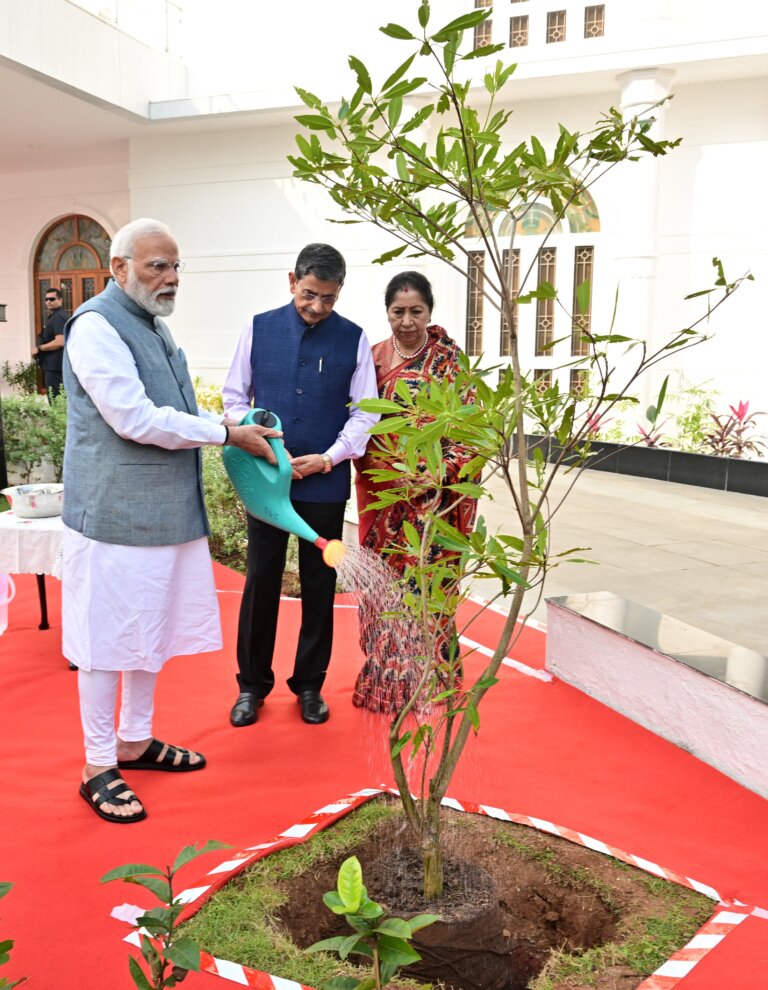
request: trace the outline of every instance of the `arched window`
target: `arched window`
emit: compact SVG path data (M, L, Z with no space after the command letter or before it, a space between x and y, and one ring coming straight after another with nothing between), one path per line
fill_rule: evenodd
M41 237L34 263L35 299L35 333L39 333L45 321L44 295L49 288L61 289L63 300L63 308L70 314L82 303L102 291L110 278L109 263L111 240L104 228L96 221L83 215L72 215L56 221Z

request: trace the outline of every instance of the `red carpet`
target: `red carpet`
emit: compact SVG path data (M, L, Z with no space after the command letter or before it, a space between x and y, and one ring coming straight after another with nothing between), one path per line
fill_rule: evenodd
M124 901L150 905L140 888L97 882L105 871L128 861L164 865L186 844L219 838L238 849L269 839L327 803L362 787L390 781L379 719L352 708L349 698L359 662L355 608L338 608L334 658L324 693L333 713L325 727L305 726L284 683L292 658L299 603L284 602L277 648L278 685L255 727L233 731L226 716L235 694L234 639L241 577L217 568L226 646L223 653L173 660L159 679L156 730L158 737L202 749L210 763L205 772L181 775L137 773L128 777L149 810L147 821L124 828L101 822L76 794L82 761L75 678L60 655L59 585L48 578L51 630L39 631L35 578L21 576L7 631L0 639L3 758L0 782L3 804L0 826L0 880L15 884L0 904L0 937L16 941L3 977L30 976L30 987L48 990L108 987L129 990L127 927L109 917L112 907ZM768 803L702 763L562 683L547 684L502 667L501 681L483 704L481 733L471 744L450 790L454 797L553 822L578 831L715 888L724 897L768 909L768 868L764 845L768 829ZM765 990L768 970L768 920L749 916L678 984L685 990ZM544 648L541 634L528 630L510 652L514 659L539 668ZM471 625L465 635L491 648L502 619L488 613ZM185 886L227 857L220 852L193 863L181 877ZM184 988L227 986L212 975L190 975Z

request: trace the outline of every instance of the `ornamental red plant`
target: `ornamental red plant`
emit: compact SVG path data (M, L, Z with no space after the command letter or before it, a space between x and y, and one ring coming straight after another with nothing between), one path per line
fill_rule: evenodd
M761 412L749 413L749 401L739 401L738 406L729 406L730 415L710 413L716 427L706 436L705 443L709 451L715 455L742 458L749 453L760 458L768 448L764 437L751 435L756 428L756 416L766 415Z

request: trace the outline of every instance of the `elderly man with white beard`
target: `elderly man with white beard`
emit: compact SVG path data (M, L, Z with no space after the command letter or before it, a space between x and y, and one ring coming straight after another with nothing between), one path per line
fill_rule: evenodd
M195 771L206 766L202 754L156 740L152 733L155 678L169 657L218 650L221 646L220 620L207 539L210 532L203 497L200 447L228 443L276 462L267 438L282 435L260 426L243 426L198 411L186 362L161 317L172 313L183 264L169 228L156 220L140 218L116 233L111 252L112 279L103 292L78 308L65 329L64 379L68 403L67 437L64 464L63 653L77 668L86 761L79 793L102 820L127 824L145 819L147 811L121 775L132 770ZM120 679L122 683L119 723L115 726Z

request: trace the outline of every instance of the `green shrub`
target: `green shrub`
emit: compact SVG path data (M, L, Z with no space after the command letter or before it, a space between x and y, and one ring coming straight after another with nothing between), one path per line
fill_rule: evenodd
M8 465L18 465L24 482L28 482L34 470L46 461L51 463L56 481L61 482L66 428L66 399L64 395L56 397L50 405L46 398L37 395L21 394L4 398L2 408L2 424L6 461Z
M5 361L2 368L2 377L11 387L17 393L25 395L37 395L37 362L19 362L12 366L9 361Z
M214 559L223 564L241 572L245 572L247 559L247 533L245 508L233 489L226 472L221 454L221 448L217 446L205 446L203 450L203 471L205 498L212 532L209 542L211 553Z

